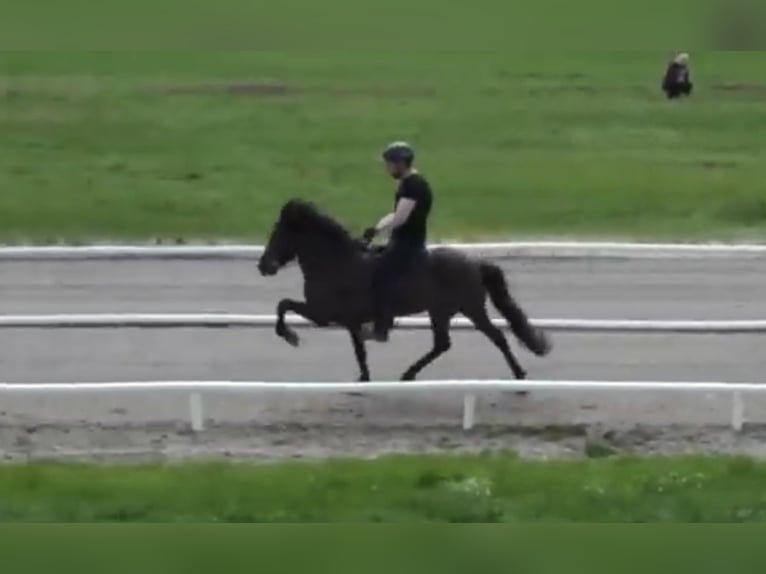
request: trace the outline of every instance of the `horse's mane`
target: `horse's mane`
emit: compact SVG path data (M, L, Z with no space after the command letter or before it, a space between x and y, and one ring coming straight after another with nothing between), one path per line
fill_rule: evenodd
M325 237L337 243L352 246L355 240L343 226L330 216L320 211L313 203L299 199L292 199L283 206L280 216L280 222L302 231L312 232Z

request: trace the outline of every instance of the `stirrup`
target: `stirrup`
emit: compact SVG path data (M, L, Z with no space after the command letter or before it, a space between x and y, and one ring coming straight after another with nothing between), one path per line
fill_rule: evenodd
M374 341L382 343L388 342L390 329L387 329L385 334L380 334L376 332L375 325L374 323L366 323L362 325L361 332L361 336L363 340L368 341Z

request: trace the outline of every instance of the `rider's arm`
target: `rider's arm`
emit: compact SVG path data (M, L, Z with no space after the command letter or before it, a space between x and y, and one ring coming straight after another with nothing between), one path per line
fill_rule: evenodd
M392 223L395 217L395 213L390 213L385 216L376 224L375 229L378 234L385 233L389 232L392 228Z
M416 204L416 200L404 197L400 199L397 203L395 212L388 214L381 219L376 226L377 233L389 233L404 224L411 214Z
M395 229L401 226L407 221L416 205L416 200L406 197L402 197L397 203L396 208L391 223L391 230Z

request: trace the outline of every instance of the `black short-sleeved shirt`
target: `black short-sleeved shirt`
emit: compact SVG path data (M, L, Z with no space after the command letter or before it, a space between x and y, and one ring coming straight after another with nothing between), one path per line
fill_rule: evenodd
M430 186L424 177L418 173L413 173L400 181L395 201L395 207L401 198L412 199L416 204L407 221L393 231L391 239L396 242L403 242L420 245L425 245L427 237L427 219L432 207L432 192Z
M689 84L691 80L689 68L688 66L675 62L671 62L667 68L665 76L663 80L662 89L666 91L680 85L685 85Z

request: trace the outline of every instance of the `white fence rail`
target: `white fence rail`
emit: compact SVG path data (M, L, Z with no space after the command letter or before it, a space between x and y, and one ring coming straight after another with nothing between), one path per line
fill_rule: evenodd
M766 384L750 383L700 382L548 381L461 380L440 381L348 383L288 382L187 381L105 382L89 383L0 383L0 395L26 394L67 395L77 394L179 392L188 396L190 422L194 431L204 431L205 423L203 393L248 394L278 393L317 394L358 393L367 395L390 394L418 394L427 395L435 391L444 392L450 391L463 394L463 428L468 431L476 425L476 396L482 393L503 391L508 392L528 391L533 392L547 391L564 392L634 392L657 393L723 393L732 397L731 424L735 430L741 430L745 421L745 396L750 393L766 393Z
M766 257L766 244L682 244L603 242L520 241L515 242L461 243L439 244L490 257L528 257L551 258L603 257L634 258L669 258ZM202 260L219 259L250 259L260 256L264 248L259 245L89 245L85 246L34 246L0 247L0 261L63 260L137 260L198 259Z
M54 314L50 315L0 315L0 328L180 328L274 328L276 315L246 314ZM620 333L750 334L766 333L766 320L704 321L669 320L600 320L578 319L533 319L536 326L555 332L599 333L605 332ZM430 321L424 317L411 317L397 320L397 327L406 330L430 330ZM473 330L472 324L465 318L455 318L452 324L456 330ZM290 316L287 321L291 326L304 327L313 327L312 323L298 317ZM505 320L494 319L496 326L505 327Z

